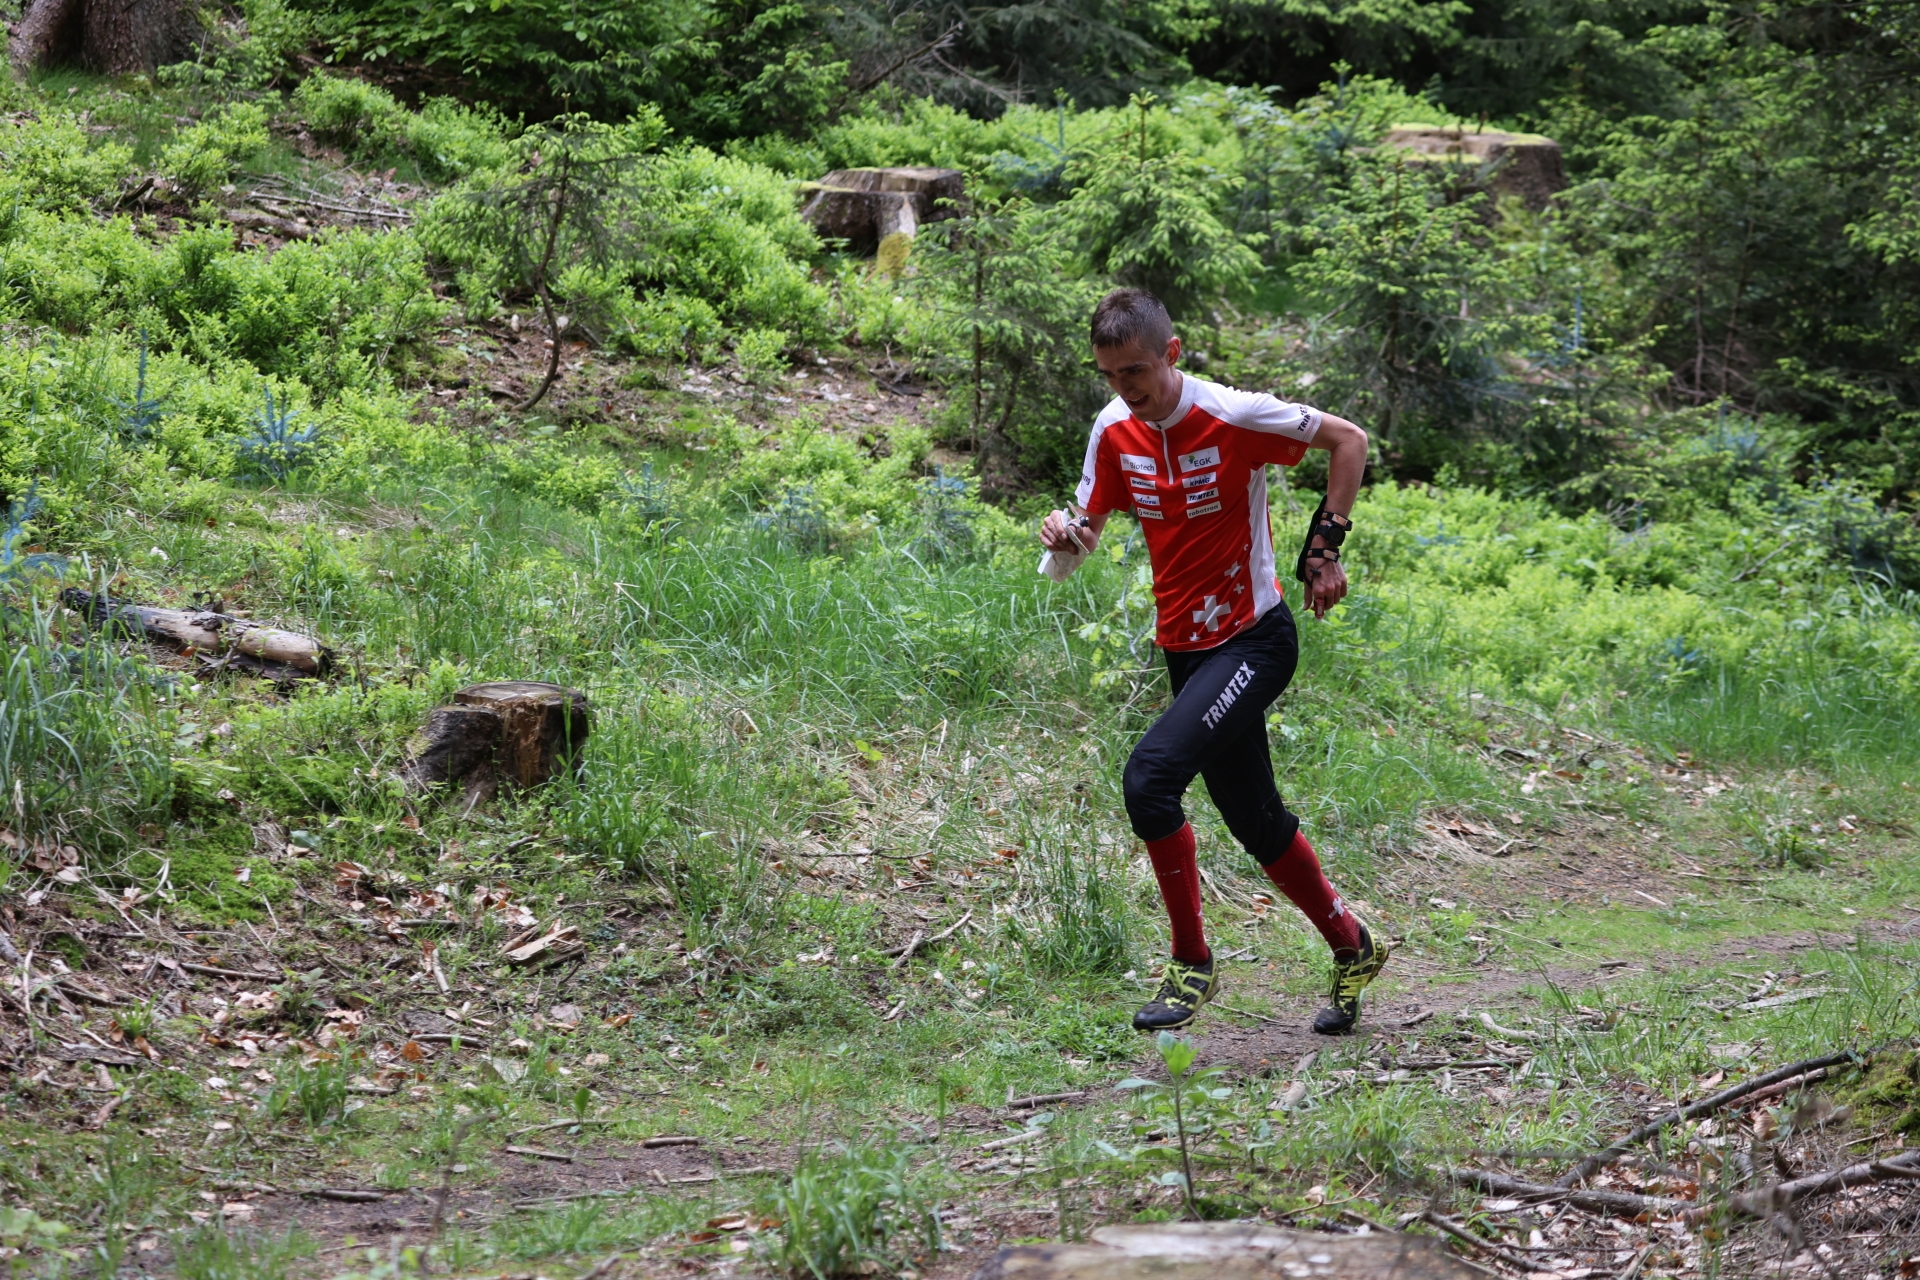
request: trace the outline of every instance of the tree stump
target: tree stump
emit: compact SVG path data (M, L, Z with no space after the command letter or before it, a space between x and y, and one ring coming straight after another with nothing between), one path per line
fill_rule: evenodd
M522 790L541 786L563 770L581 768L581 751L590 732L590 708L584 692L534 680L480 683L457 691L453 705L436 708L408 746L408 758L399 773L411 791L422 791L437 785L467 784L470 808L500 783Z
M1433 1240L1388 1231L1361 1235L1326 1235L1259 1224L1222 1222L1111 1226L1095 1229L1090 1242L1006 1247L975 1273L973 1280L1277 1280L1282 1277L1313 1277L1325 1280L1473 1280L1475 1273L1456 1259L1440 1251Z
M1545 210L1554 195L1568 187L1559 143L1543 136L1490 130L1474 131L1420 124L1394 125L1381 145L1408 153L1408 158L1424 163L1452 163L1477 170L1469 187L1488 191L1495 196L1515 194L1528 209L1536 213Z
M892 249L891 256L904 262L906 251L919 225L953 216L953 209L941 201L957 201L964 193L964 176L957 171L933 168L905 167L848 169L830 172L817 183L804 184L801 214L825 238L846 240L857 251Z

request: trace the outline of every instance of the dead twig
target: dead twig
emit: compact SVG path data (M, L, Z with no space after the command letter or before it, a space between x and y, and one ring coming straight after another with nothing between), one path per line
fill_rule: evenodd
M1693 1103L1677 1108L1654 1119L1616 1140L1606 1148L1584 1158L1553 1184L1558 1188L1565 1189L1583 1181L1625 1154L1629 1149L1673 1124L1712 1112L1775 1084L1817 1070L1855 1061L1855 1055L1849 1051L1796 1063L1762 1075Z
M903 947L886 950L878 953L883 956L899 956L902 962L913 955L922 945L930 946L945 940L967 924L973 918L973 911L969 908L956 923L939 933L925 939L917 932L915 938Z
M1448 1236L1509 1265L1526 1270L1535 1271L1553 1269L1545 1265L1512 1253L1496 1244L1476 1236L1457 1223L1432 1210L1427 1210L1416 1219L1435 1228Z
M1049 1104L1084 1099L1088 1093L1083 1090L1037 1095L1009 1100L1006 1104L1007 1109L1030 1109Z
M234 979L271 982L280 982L283 975L234 970L186 961L174 961L179 968L186 971L206 975Z
M906 945L898 950L897 958L889 965L889 971L896 971L906 963L921 944L926 935L923 929L915 933Z
M507 1144L501 1149L507 1153L555 1162L572 1163L575 1157L571 1153L558 1152L537 1148Z

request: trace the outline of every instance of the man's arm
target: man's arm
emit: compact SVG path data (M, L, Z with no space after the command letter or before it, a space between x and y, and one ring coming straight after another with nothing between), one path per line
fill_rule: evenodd
M1329 452L1327 492L1323 506L1329 512L1344 518L1350 516L1364 473L1369 451L1369 440L1365 431L1352 422L1325 413L1308 447ZM1306 605L1320 619L1348 593L1348 583L1344 568L1338 560L1330 561L1309 556L1307 561L1308 581L1305 587ZM1325 540L1316 535L1310 546L1325 547Z

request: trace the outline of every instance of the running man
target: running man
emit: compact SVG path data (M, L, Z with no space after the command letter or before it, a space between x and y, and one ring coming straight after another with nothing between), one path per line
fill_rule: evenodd
M1165 653L1174 701L1134 749L1123 774L1125 803L1133 830L1144 841L1171 921L1172 954L1156 996L1133 1017L1136 1029L1158 1031L1186 1026L1219 990L1221 972L1204 938L1195 838L1181 799L1197 773L1233 835L1322 934L1334 955L1330 1005L1314 1017L1315 1032L1346 1033L1356 1022L1362 993L1382 968L1390 952L1345 905L1323 874L1315 852L1276 789L1265 725L1266 708L1287 688L1299 655L1294 622L1276 579L1265 476L1266 464L1296 465L1310 448L1329 452L1327 496L1312 519L1294 570L1316 618L1343 599L1349 586L1339 556L1368 454L1368 436L1352 422L1264 394L1234 390L1179 371L1180 344L1164 306L1146 291L1128 288L1108 293L1092 314L1091 335L1097 367L1117 396L1095 419L1073 513L1053 511L1041 525L1040 541L1056 554L1094 549L1111 512L1129 509L1138 519L1152 563L1158 645Z

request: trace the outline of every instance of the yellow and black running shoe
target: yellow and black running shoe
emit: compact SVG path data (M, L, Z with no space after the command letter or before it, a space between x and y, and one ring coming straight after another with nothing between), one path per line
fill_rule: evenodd
M1352 951L1335 951L1334 956L1334 973L1329 1006L1320 1011L1314 1019L1313 1030L1324 1035L1337 1035L1349 1031L1357 1021L1362 994L1383 968L1390 954L1390 948L1385 943L1376 943L1362 922L1359 926L1359 949Z
M1219 981L1214 958L1210 956L1206 963L1195 965L1171 959L1163 970L1162 981L1156 996L1136 1013L1133 1019L1133 1028L1144 1031L1175 1030L1184 1027L1194 1019L1200 1008L1216 994Z

